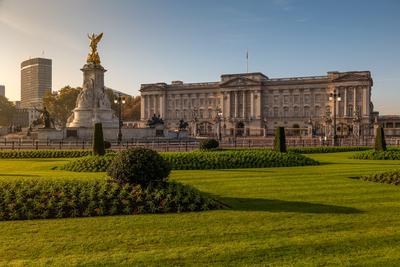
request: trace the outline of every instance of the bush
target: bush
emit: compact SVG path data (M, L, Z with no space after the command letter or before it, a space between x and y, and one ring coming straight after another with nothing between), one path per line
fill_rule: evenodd
M100 123L95 123L94 127L93 144L93 154L96 155L103 156L105 153L105 146L103 137L102 124Z
M219 204L194 188L178 183L169 183L163 187L143 187L139 185L122 184L114 183L104 180L91 180L87 181L69 180L45 180L41 179L27 180L22 180L0 181L0 220L14 220L60 218L98 216L125 214L162 213L173 212L198 211L220 208Z
M0 158L71 158L82 157L93 154L90 150L18 150L16 151L0 151Z
M219 142L217 140L213 139L205 139L207 140L202 140L199 145L199 148L202 150L206 150L217 149L219 146Z
M275 130L274 146L274 150L278 152L283 152L283 153L287 151L286 148L285 132L284 127L277 127Z
M270 150L261 149L255 150L233 150L211 151L177 152L168 152L160 154L165 161L168 162L172 169L177 170L215 169L250 168L277 167L302 166L309 165L318 165L318 162L303 155L294 153L281 153ZM114 156L111 154L104 157L87 157L71 161L62 167L63 170L88 172L99 171L105 171L109 168Z
M106 150L111 148L112 145L111 142L107 141L104 141L104 147Z
M377 173L370 175L361 176L360 178L361 180L377 182L382 183L392 184L396 185L400 185L400 170L393 170L389 171L381 173Z
M166 182L171 170L169 164L155 151L143 148L132 148L118 153L112 161L106 173L119 183L124 183L146 185L154 183L159 183Z
M370 147L346 146L322 146L318 147L297 147L289 148L288 151L296 153L304 154L323 153L331 153L342 152L361 151L368 150L372 149Z
M378 128L376 130L375 143L374 147L376 151L386 151L386 145L384 132L384 128L380 126L378 126Z

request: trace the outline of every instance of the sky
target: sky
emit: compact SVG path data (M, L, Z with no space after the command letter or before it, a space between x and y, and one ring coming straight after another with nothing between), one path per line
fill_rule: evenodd
M249 51L249 71L263 73L271 78L326 75L327 71L347 71L370 70L373 78L372 100L376 110L383 114L400 114L400 12L400 1L396 0L303 0L149 0L115 1L89 0L0 0L0 84L6 85L6 96L11 100L20 100L20 63L24 60L36 57L52 58L53 62L53 91L58 90L66 85L82 86L82 74L80 69L84 64L89 50L87 34L105 32L98 48L103 67L107 69L105 80L106 86L134 95L139 95L140 84L181 80L185 82L199 82L218 81L221 74L246 72L246 51Z

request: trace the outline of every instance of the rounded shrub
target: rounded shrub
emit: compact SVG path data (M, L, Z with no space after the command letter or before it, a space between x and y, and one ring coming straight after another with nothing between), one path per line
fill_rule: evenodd
M106 173L115 181L121 183L147 185L154 183L159 183L166 182L171 170L171 168L167 161L164 160L162 156L155 151L144 148L133 148L120 152L112 161Z
M199 145L199 148L203 150L207 150L216 149L219 147L219 142L217 140L213 139L205 139L207 140L202 140Z
M112 145L111 142L107 141L104 141L104 148L106 149L110 149Z

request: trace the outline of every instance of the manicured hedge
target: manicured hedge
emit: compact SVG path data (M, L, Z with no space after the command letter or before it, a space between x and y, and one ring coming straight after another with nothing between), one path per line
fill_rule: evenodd
M372 160L400 160L400 150L394 149L389 149L391 150L381 151L371 150L358 153L354 154L351 158L355 159Z
M88 181L66 180L61 181L55 180L29 179L23 180L0 181L0 220L16 220L97 216L124 214L160 213L175 212L198 211L220 208L219 204L194 188L178 183L168 183L160 187L145 187L114 183L106 180L94 180Z
M88 150L16 150L12 151L0 151L0 158L73 158L86 156L92 154L92 151Z
M318 147L293 147L288 149L288 151L296 153L306 154L321 153L331 153L342 152L359 151L363 151L372 149L370 147L360 146L320 146Z
M362 180L375 182L391 184L396 185L400 185L400 170L393 170L391 171L384 172L382 173L378 173L370 175L361 176L360 179Z
M257 149L259 150L226 150L216 151L172 152L160 153L163 158L170 164L172 169L176 170L203 169L219 169L242 168L280 167L315 165L320 164L316 161L297 153L281 153L269 150ZM106 171L110 164L113 156L108 156L104 157L87 157L71 161L62 167L63 170L87 172L98 171Z

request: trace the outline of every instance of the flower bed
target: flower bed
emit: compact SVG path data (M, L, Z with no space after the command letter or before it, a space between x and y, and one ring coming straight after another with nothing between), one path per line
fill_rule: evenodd
M368 181L383 183L391 184L395 185L399 185L400 183L400 170L393 170L391 171L383 172L370 175L365 175L360 177L361 180Z
M12 151L0 151L0 158L73 158L87 156L92 154L92 150L14 150Z
M361 151L370 150L371 148L370 147L360 146L321 146L317 147L293 147L288 149L288 151L296 153L304 154L323 153L331 153L342 152Z
M160 213L194 211L214 209L221 206L214 201L194 188L178 183L168 183L155 187L142 187L138 185L121 184L103 180L83 181L71 180L57 181L59 180L21 179L22 180L0 181L0 220L16 220L97 216L125 214Z
M296 153L281 153L269 150L261 149L256 150L225 150L208 152L206 151L182 152L172 152L160 153L163 158L169 163L174 170L205 169L220 169L243 168L283 167L313 165L319 165L317 161ZM60 168L64 170L82 172L101 172L107 170L114 156L108 155L104 157L86 157L72 161Z
M379 151L371 150L358 153L354 154L351 158L355 159L370 160L400 160L400 150L396 149L389 149L391 150L383 151Z

